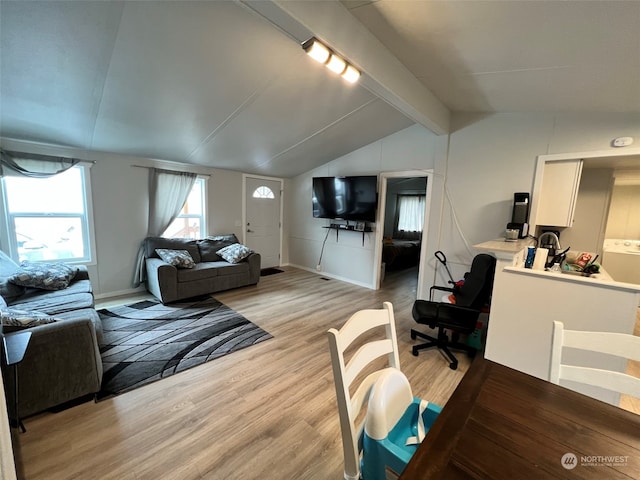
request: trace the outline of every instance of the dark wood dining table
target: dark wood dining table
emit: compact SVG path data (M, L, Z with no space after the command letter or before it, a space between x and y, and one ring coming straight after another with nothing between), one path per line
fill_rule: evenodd
M447 480L470 479L510 480L557 479L593 479L602 480L625 479L640 480L640 416L576 392L487 360L478 355L400 477L400 480L434 479Z

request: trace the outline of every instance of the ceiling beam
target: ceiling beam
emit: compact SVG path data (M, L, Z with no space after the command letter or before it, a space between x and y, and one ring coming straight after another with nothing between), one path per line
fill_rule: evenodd
M314 36L344 57L347 61L361 70L362 74L359 81L362 86L387 102L415 122L422 125L438 135L449 134L450 111L367 29L337 0L309 1L274 0L238 0L243 4L259 14L300 44Z

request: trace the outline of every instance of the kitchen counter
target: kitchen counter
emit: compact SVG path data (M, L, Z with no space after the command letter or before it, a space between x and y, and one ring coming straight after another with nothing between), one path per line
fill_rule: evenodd
M604 268L601 268L599 273L588 276L583 276L576 272L575 274L571 273L557 272L528 269L521 267L505 267L503 271L507 271L527 275L532 275L557 281L562 281L573 282L581 284L591 284L595 283L603 287L615 289L627 290L633 292L640 291L640 285L636 284L615 281Z
M549 378L552 325L553 320L562 321L567 329L615 332L633 334L638 307L640 303L640 285L613 281L604 269L600 274L587 277L571 274L523 268L523 255L529 243L514 242L514 248L502 246L507 242L491 241L473 247L492 253L498 258L496 269L487 334L485 358L545 380ZM588 366L598 365L618 371L626 370L626 360L620 358L596 356L587 352L574 351L567 354L568 361ZM589 387L568 384L567 387L615 405L619 403L619 394ZM490 250L493 245L499 250Z
M524 238L526 239L521 239L514 242L501 239L492 240L474 245L473 248L484 252L488 252L496 254L500 253L505 254L515 254L530 246L535 246L536 241L532 238Z

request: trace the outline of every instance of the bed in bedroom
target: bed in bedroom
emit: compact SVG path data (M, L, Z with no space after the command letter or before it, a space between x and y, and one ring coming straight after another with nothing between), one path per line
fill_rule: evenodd
M386 239L383 244L383 249L382 260L385 264L386 271L404 269L418 264L420 257L420 240L390 239Z

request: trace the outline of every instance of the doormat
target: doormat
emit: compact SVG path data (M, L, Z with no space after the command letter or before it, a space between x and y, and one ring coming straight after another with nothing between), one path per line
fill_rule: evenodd
M127 305L98 310L104 330L104 344L100 349L104 371L101 390L98 394L98 400L126 392L271 338L271 335L213 297L208 296L194 300L164 305L157 301L142 301Z
M276 268L264 268L266 269L262 269L260 275L263 276L267 276L283 272L283 270Z

